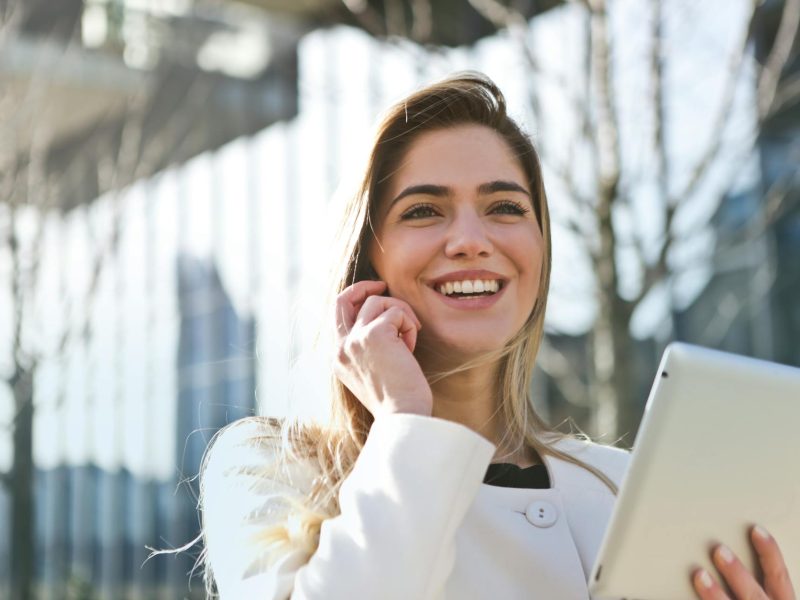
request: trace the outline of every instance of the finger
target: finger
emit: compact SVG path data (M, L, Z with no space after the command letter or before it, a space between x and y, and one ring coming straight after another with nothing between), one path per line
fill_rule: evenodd
M777 542L765 529L759 526L754 526L750 532L751 541L757 553L764 577L764 590L769 597L778 600L795 600L795 593L788 570Z
M409 351L413 353L416 343L418 332L420 327L417 322L407 320L402 323L400 328L398 328L398 336L402 339Z
M731 590L737 598L746 598L750 600L768 600L766 594L759 583L752 574L727 546L719 545L714 548L712 555L713 562Z
M364 301L356 319L356 325L365 326L376 318L382 313L392 307L397 307L407 314L409 318L415 325L417 329L421 329L421 324L409 304L402 300L395 298L383 296L371 296Z
M399 306L395 305L384 311L367 326L374 329L389 328L391 331L390 335L400 338L412 353L416 343L417 333L418 329L416 323L410 319L408 313Z
M349 286L338 295L336 301L336 328L337 334L341 337L347 335L353 326L359 311L365 300L372 295L379 294L383 292L386 288L386 283L382 281L378 281L364 280Z
M383 324L387 324L394 328L392 334L401 338L412 353L416 344L417 332L421 326L412 309L404 302L396 299L379 296L373 296L366 300L356 320L355 327L365 327L379 320Z
M697 569L692 576L692 584L698 596L701 600L730 600L730 599L716 580L704 569Z

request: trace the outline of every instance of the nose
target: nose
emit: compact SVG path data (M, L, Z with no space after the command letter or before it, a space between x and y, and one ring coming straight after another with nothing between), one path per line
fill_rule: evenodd
M459 212L455 217L449 228L445 248L445 254L450 258L468 258L488 256L493 252L493 245L489 237L485 224L474 210L468 209Z

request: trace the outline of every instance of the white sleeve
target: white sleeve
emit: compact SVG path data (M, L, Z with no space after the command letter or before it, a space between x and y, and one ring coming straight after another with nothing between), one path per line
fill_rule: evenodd
M242 600L252 598L286 598L290 595L294 572L307 561L308 555L300 550L282 557L280 563L267 571L268 555L257 541L259 534L277 522L285 512L287 498L298 497L310 492L312 474L300 468L276 473L276 429L257 418L245 418L224 429L215 440L202 473L201 485L202 517L206 557L221 600Z
M222 567L237 552L214 547L215 537L209 520L207 530L211 563L222 599L234 598L334 600L378 598L423 600L440 598L454 563L456 533L478 490L495 449L489 441L462 425L437 418L406 414L384 416L374 423L366 443L349 476L340 489L340 515L323 522L317 550L309 559L301 552L282 556L281 560L268 566L256 557L240 558L239 564L248 566ZM207 505L207 510L225 510L221 508ZM229 543L234 541L228 532Z

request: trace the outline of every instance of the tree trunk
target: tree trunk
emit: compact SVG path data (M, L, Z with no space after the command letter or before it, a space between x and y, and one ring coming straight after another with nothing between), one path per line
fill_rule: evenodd
M619 141L619 130L612 73L612 48L605 0L591 0L587 5L590 12L590 79L594 92L594 111L596 124L593 136L594 156L596 166L598 247L592 252L598 291L597 298L598 310L592 332L593 393L595 405L593 433L608 443L620 441L630 443L633 437L625 437L632 432L631 419L635 386L632 363L633 343L628 332L633 306L618 295L617 236L613 220L613 207L619 199L619 186L621 175L621 157Z
M621 441L623 446L631 446L635 436L639 420L635 374L636 346L631 338L629 328L631 313L628 303L616 294L607 291L601 293L598 313L593 330L593 342L594 394L596 405L593 427L595 436L602 436L604 442L610 443Z
M11 475L11 538L10 543L11 565L11 600L27 600L32 597L34 568L33 477L34 473L32 436L33 424L33 371L19 368L13 380L13 390L16 415L13 434L13 459Z
M611 168L608 176L600 178L597 210L599 241L599 247L593 258L598 288L598 310L592 333L595 411L593 427L595 436L602 436L606 443L621 441L625 444L632 444L637 422L635 395L636 391L634 360L635 346L630 336L630 322L633 310L632 304L620 297L618 292L619 278L616 256L617 239L612 216L612 208L618 193L619 172Z
M594 387L593 393L595 405L593 420L593 434L608 442L613 442L617 432L617 420L618 406L616 389L614 385L616 361L613 326L609 301L605 294L601 292L598 302L598 311L592 332L592 364L594 372L591 379Z
M615 392L617 405L616 422L616 437L622 445L628 447L632 446L638 427L641 416L639 412L638 390L636 372L637 355L638 350L630 332L630 324L632 313L632 306L616 294L612 302L612 329L613 349L616 367L613 374L612 382Z

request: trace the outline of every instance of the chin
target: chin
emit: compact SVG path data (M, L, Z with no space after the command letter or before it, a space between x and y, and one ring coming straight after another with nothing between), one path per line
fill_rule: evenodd
M442 335L438 332L431 338L420 338L421 348L427 349L426 354L443 357L450 361L456 361L460 362L472 359L502 349L510 338L497 336L497 332L489 334L474 333L470 335L463 331L458 335Z

